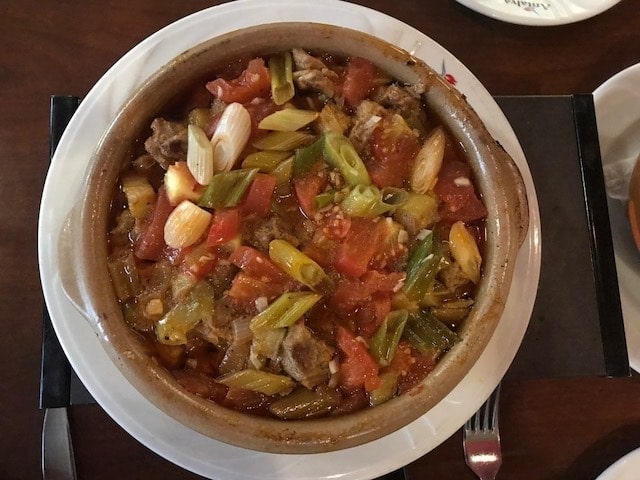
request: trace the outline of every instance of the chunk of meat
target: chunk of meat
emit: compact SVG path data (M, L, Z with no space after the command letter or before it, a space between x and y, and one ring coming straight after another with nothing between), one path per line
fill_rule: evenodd
M315 69L318 70L327 69L326 65L319 59L311 55L302 49L298 48L294 48L292 51L292 56L295 67L295 70Z
M420 99L411 91L396 84L392 84L378 91L373 99L382 105L395 111L406 118L417 114L421 109Z
M293 76L294 82L299 89L304 90L311 90L322 94L332 99L336 94L337 90L337 82L338 78L334 71L326 69L321 70L313 69L306 69L293 72Z
M328 379L330 375L329 364L334 354L334 349L312 335L312 331L299 322L289 328L282 344L282 366L286 373L307 388L311 389Z
M151 124L152 134L145 142L145 149L165 171L169 166L177 161L186 161L187 149L187 129L185 125L178 122L174 122L161 118L155 118Z
M262 251L268 251L270 242L275 239L282 239L287 241L297 247L300 243L298 237L292 228L292 226L278 216L270 216L266 221L252 222L245 222L242 233L245 239L246 243Z
M387 111L384 107L377 103L369 100L364 100L359 105L356 111L353 121L353 126L349 134L349 139L358 152L362 153L368 148L369 142L373 131Z

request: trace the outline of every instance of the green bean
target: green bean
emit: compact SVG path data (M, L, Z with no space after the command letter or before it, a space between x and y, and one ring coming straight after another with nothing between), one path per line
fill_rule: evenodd
M213 176L211 182L201 197L198 204L203 207L210 208L223 208L236 206L242 199L247 189L258 172L258 168L252 169L242 169L219 173Z
M276 329L291 326L309 310L322 296L311 292L285 292L264 310L251 319L250 328L254 332L265 328Z

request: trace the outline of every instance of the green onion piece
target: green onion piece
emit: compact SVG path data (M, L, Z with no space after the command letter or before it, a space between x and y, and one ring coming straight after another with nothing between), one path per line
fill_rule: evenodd
M445 325L427 312L422 311L421 313L411 315L406 325L402 336L407 340L422 353L426 354L430 353L446 351L460 341L459 336Z
M294 156L292 156L278 164L271 172L272 175L276 177L276 185L281 185L288 182L292 175L293 170Z
M409 197L409 193L405 190L401 188L391 187L385 187L381 190L382 198L382 202L386 205L388 205L395 210L397 208L405 204Z
M264 173L271 173L280 163L291 155L289 152L263 151L259 151L246 156L242 163L242 168L257 168Z
M292 75L292 56L290 52L286 52L282 54L273 56L268 60L268 64L271 80L271 91L273 100L276 105L281 105L293 98L295 91Z
M185 300L177 304L162 318L156 323L155 328L156 337L160 343L171 345L179 345L186 344L188 332L201 322L210 320L213 316L215 308L214 295L213 288L206 282L200 280L191 291Z
M354 186L359 184L368 185L371 183L370 177L362 160L350 141L343 135L331 132L324 135L324 154L328 163L339 170L349 185Z
M403 290L407 296L412 300L421 301L424 296L433 282L440 266L442 256L434 250L434 236L431 230L425 237L414 249L410 255L405 270L407 274Z
M270 405L269 410L275 415L280 418L289 420L298 419L311 418L328 413L334 408L338 406L342 398L339 392L328 387L324 388L320 387L315 390L309 390L305 388L301 388L282 398L277 400Z
M302 146L310 143L315 138L313 134L300 131L290 132L284 132L274 131L259 139L252 144L255 148L260 150L283 151L291 151Z
M407 192L407 197L404 203L398 206L394 213L394 219L403 225L411 235L415 235L420 231L434 224L437 216L438 208L438 201L435 195L431 192L424 194L420 194L412 192Z
M281 131L296 131L306 126L318 118L318 112L311 110L305 110L293 108L285 108L269 115L260 121L258 128L266 130Z
M397 347L408 318L408 312L405 310L397 310L389 313L380 326L372 338L370 343L369 350L372 356L381 367L388 366L395 355Z
M370 406L377 406L387 401L395 396L397 388L398 374L394 371L387 371L379 375L380 381L380 386L376 389L369 393Z
M324 148L324 137L322 137L313 143L296 151L293 164L293 175L298 178L308 172L315 163L322 159Z
M225 375L215 380L230 387L240 388L257 392L267 395L286 394L292 390L295 385L295 381L287 376L274 374L256 369L247 369Z
M287 327L292 325L308 311L322 296L311 292L285 292L264 310L251 319L250 328L253 332L266 328L275 329Z
M303 284L314 290L325 290L332 283L330 279L321 267L313 260L285 240L275 239L270 242L269 247L269 255L271 260L293 278Z
M336 190L329 190L314 196L314 206L317 211L335 202L337 194Z
M242 169L219 173L213 176L212 180L199 200L199 206L209 208L223 208L236 206L242 199L247 189L258 172L257 168L253 169Z
M384 203L382 194L378 188L373 185L364 185L360 184L354 186L351 190L341 202L341 207L344 212L353 217L357 217L372 218L392 210L393 206Z

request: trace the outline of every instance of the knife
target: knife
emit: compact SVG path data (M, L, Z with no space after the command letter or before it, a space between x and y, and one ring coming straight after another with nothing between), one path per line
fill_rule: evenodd
M67 409L69 402L70 390L71 368L57 337L45 306L43 314L41 373L39 407L45 409L42 433L42 475L45 480L75 480L77 477ZM79 104L79 98L68 96L52 96L50 108L50 157L52 156L65 128Z
M73 480L77 479L71 435L66 407L58 407L56 408L49 408L45 410L42 435L42 472L44 480Z

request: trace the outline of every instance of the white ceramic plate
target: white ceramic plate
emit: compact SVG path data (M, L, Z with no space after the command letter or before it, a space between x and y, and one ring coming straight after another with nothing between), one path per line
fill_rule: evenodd
M596 480L637 480L640 469L640 448L629 453L617 461L603 472Z
M566 24L583 20L594 16L608 9L621 0L456 0L460 3L478 12L496 19L516 24L535 26L546 26Z
M375 478L409 463L433 449L460 428L500 381L520 345L531 314L538 284L540 267L540 221L537 200L530 172L517 138L494 100L474 76L450 54L423 34L396 20L373 10L336 0L240 0L199 12L176 22L156 33L131 50L102 77L84 99L62 138L52 162L43 192L39 230L39 259L44 293L57 335L74 368L89 391L110 416L141 443L171 461L201 475L228 480L347 479ZM223 444L186 428L156 408L133 388L109 359L91 328L62 293L57 266L58 237L67 214L79 198L89 158L122 102L145 78L182 51L210 37L254 24L279 21L313 21L353 28L381 37L413 53L441 71L465 93L492 133L511 154L522 171L530 201L530 229L516 263L513 285L502 321L490 343L473 369L450 395L428 413L405 428L374 442L347 450L313 455L284 455L260 453Z
M637 87L640 83L640 63L626 69L609 79L593 92L603 166L609 165L619 160L637 156L640 152L640 91ZM608 203L615 257L630 365L635 370L640 372L640 254L635 246L627 219L625 204L621 201L608 198Z

